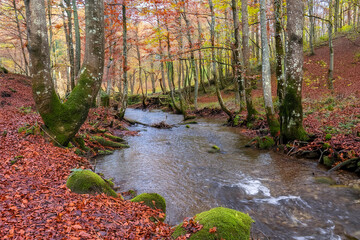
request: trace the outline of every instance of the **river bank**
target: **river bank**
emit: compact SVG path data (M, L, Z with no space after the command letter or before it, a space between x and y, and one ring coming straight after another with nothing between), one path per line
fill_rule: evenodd
M0 74L0 201L0 239L138 239L142 238L151 239L169 239L172 231L170 226L161 222L156 223L149 221L149 217L158 213L144 205L107 196L102 194L97 196L76 194L71 192L65 184L72 168L91 168L89 160L74 153L74 148L64 148L56 147L41 134L42 119L35 111L29 79L21 75L9 74ZM91 111L89 120L91 121L100 116ZM133 134L131 131L126 134Z

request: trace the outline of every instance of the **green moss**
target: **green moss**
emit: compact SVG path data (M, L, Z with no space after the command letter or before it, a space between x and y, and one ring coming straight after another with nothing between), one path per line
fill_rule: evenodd
M48 133L53 136L54 140L61 145L66 146L68 143L75 135L87 117L90 106L94 98L93 93L96 80L89 72L85 67L80 75L77 86L73 90L65 103L61 103L55 91L51 92L50 106L45 109L39 109L40 114L45 124ZM37 85L33 85L33 90L35 96L42 92L46 91L46 86L39 84Z
M325 137L326 142L327 141L331 140L332 136L331 134L326 134Z
M327 149L331 147L332 146L328 143L324 143L323 146L323 148Z
M100 94L100 100L101 106L106 107L108 107L110 102L110 97L105 91L99 90L101 91Z
M5 68L6 67L0 66L0 67L0 73L5 73L6 74L10 72Z
M79 147L82 150L86 152L90 151L90 147L89 149L85 144L85 142L83 138L84 137L78 136L80 137L74 137L73 140Z
M75 148L74 153L80 156L83 156L84 154L84 152L78 148Z
M92 140L97 142L103 146L107 147L120 148L127 148L130 147L126 144L124 144L108 140L105 139L105 138L98 136L94 136L96 135L92 136L91 137Z
M211 149L207 152L211 153L218 153L222 150L216 145L212 145Z
M198 221L203 227L201 230L191 235L190 240L218 240L222 239L231 240L250 240L250 233L251 225L254 221L247 214L231 209L220 207L218 207L205 212L203 212L195 216L195 221ZM182 223L176 227L172 237L174 239L186 234L186 230L182 227ZM216 232L212 233L208 231L213 228L216 227Z
M106 134L103 135L113 141L118 142L125 142L125 140L123 138L119 137L109 134L104 133Z
M118 194L110 187L108 183L97 174L89 170L75 169L71 174L68 179L66 183L66 186L73 192L81 194L95 194L104 193L110 196L114 197L118 197Z
M165 214L166 212L166 203L164 198L160 195L156 193L142 193L131 200L131 202L142 202L146 205L153 209L161 209ZM155 206L154 204L155 201Z
M259 142L258 142L260 150L261 149L269 149L275 145L275 143L273 139L273 138L266 136L259 138Z
M186 128L190 128L190 126L188 125L185 126Z
M334 163L334 162L333 158L326 156L324 156L323 159L323 164L328 167L331 167Z
M262 136L264 137L256 137L250 140L245 146L248 147L255 145L257 148L264 149L269 149L275 145L275 141L271 137L267 136Z
M330 177L315 177L315 181L318 183L326 184L331 185L335 185L336 183L336 181Z
M239 124L240 119L240 115L237 114L234 118L233 121L233 126L238 126Z
M145 204L147 206L148 206L153 209L159 209L166 213L166 203L164 198L160 195L156 193L142 193L131 200L131 202L137 202ZM163 222L165 220L166 216L163 218L158 219ZM150 218L151 221L155 221L157 219L153 218Z
M294 83L296 82L292 77L294 76L288 76L288 83L286 89L286 94L283 101L280 107L281 130L281 136L284 143L295 140L307 141L309 139L308 135L304 129L302 123L303 125L303 114L301 94L298 94L297 91L298 86Z
M107 150L100 150L96 153L99 155L110 155L115 151Z

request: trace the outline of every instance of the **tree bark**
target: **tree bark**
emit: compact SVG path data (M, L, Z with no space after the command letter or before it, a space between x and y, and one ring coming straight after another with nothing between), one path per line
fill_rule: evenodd
M28 73L29 66L25 51L25 46L23 42L22 32L20 26L19 18L18 15L18 11L16 3L16 0L13 0L13 4L15 16L15 19L18 32L18 36L20 41L22 53L23 58L25 66L25 72L26 76L29 76L29 71Z
M239 92L240 102L240 111L244 110L243 101L241 101L245 98L244 93L245 87L244 80L242 77L242 71L241 66L242 68L241 49L240 45L241 43L240 30L239 17L239 13L237 4L237 0L231 0L231 7L233 16L234 32L234 36L235 40L234 45L234 52L233 50L234 58L234 75L235 80L237 83L238 89L235 90Z
M126 10L126 6L124 2L122 5L123 34L123 59L122 63L123 75L123 93L120 101L119 102L119 110L117 114L117 115L119 119L123 119L124 117L127 106L128 94L128 84L127 73L128 69L127 64L127 57L128 59L127 52L127 23Z
M65 9L67 16L67 20L68 20L67 24L69 41L68 42L69 55L70 65L70 73L71 85L71 89L72 91L75 87L75 83L74 60L74 48L73 43L72 24L72 12L70 0L64 0L64 1L66 5Z
M281 140L284 143L294 140L307 140L308 136L303 127L302 91L303 71L303 20L304 6L302 1L294 0L287 0L287 12L288 18L287 23L288 43L286 61L286 80L285 95L283 103L280 108Z
M310 55L314 55L315 54L314 49L315 33L315 29L314 16L313 18L314 12L314 0L309 0L308 4L310 19L310 35L309 33L310 41ZM280 0L276 0L278 1Z
M254 115L258 113L257 112L254 107L252 101L252 92L251 79L249 79L249 75L250 71L249 70L250 66L249 61L250 57L249 38L249 33L248 12L248 1L246 0L242 0L242 18L243 40L242 42L243 46L243 57L244 73L243 77L245 85L245 96L247 112L247 121L249 122L253 121L254 117Z
M330 52L329 59L328 79L328 88L331 90L333 90L333 77L334 59L333 40L333 1L331 0L329 2L329 13L328 28L329 54Z
M274 0L274 4L275 10L274 9L275 21L275 37L276 59L276 67L277 89L277 94L280 105L281 105L284 98L285 87L284 66L284 54L283 43L281 38L282 30L281 22L282 8L282 0ZM314 0L309 0L312 1Z
M194 106L195 110L197 110L197 106L198 90L199 87L198 74L197 68L195 62L195 58L194 53L192 50L190 53L191 64L191 68L195 83L194 96ZM191 31L190 33L191 28L190 23L186 15L186 5L184 0L182 0L183 4L183 8L184 12L182 14L183 18L184 18L187 30L187 36L189 44L189 48L192 49L193 49L193 42L191 36ZM191 82L189 85L189 86L191 90Z
M233 114L228 110L223 101L220 90L219 85L219 83L216 74L216 65L215 50L214 45L215 47L215 19L214 8L212 0L208 0L211 14L211 25L210 29L211 39L211 46L213 47L211 51L212 61L212 73L215 84L217 97L221 108L229 117L229 122L232 122L233 120Z
M271 78L270 61L270 57L268 41L267 36L266 12L266 0L260 0L260 18L261 32L262 64L262 82L264 99L266 115L267 116L267 120L270 130L271 135L274 137L278 135L280 128L279 123L275 116L275 113L273 105L271 89Z
M62 145L66 146L70 140L74 137L80 127L86 119L90 107L99 90L102 79L104 60L104 18L103 14L104 10L103 0L87 0L85 4L86 34L86 45L84 61L78 83L65 103L61 103L55 92L54 86L51 80L50 69L50 54L47 33L45 7L44 0L25 0L27 21L28 47L30 57L33 94L37 109L44 121L47 131L54 141Z
M74 70L74 74L76 78L77 77L80 70L81 62L81 48L80 29L79 24L78 13L77 9L76 0L72 0L73 10L74 18L74 22L75 40L75 48L76 46L75 53Z

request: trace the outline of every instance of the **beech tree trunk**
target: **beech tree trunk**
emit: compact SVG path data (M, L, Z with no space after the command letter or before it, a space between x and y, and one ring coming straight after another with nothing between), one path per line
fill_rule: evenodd
M229 117L229 122L233 122L233 116L232 114L225 105L223 100L221 94L219 86L219 82L216 75L216 65L215 50L214 45L215 47L215 19L214 8L212 0L208 0L211 14L211 25L210 23L211 42L212 50L211 48L212 64L212 73L215 84L217 97L221 108Z
M72 12L70 0L64 0L64 1L66 5L65 9L67 16L68 23L67 21L68 35L69 41L67 42L68 46L69 57L70 63L70 75L71 85L71 89L72 91L75 87L75 81L74 54L73 38L72 29Z
M240 43L241 45L240 29L239 18L238 14L239 14L237 3L237 0L232 0L231 3L231 7L233 16L234 34L235 41L234 44L234 52L233 50L234 58L234 66L235 80L238 84L235 86L239 88L235 91L239 91L240 103L240 111L244 110L243 101L241 101L245 98L244 93L245 86L244 81L242 77L242 73L241 69L242 65L241 56L241 50Z
M191 51L190 54L191 68L195 83L194 94L194 106L195 110L197 110L197 106L198 90L199 86L198 75L198 70L195 63L195 58L194 51ZM189 44L189 48L192 49L193 49L193 43L191 35L191 28L190 23L186 15L186 5L184 0L183 1L183 8L184 12L182 14L183 17L186 25L187 31L187 37ZM189 84L190 90L191 88L191 81Z
M302 91L303 71L303 26L304 16L303 18L304 8L303 1L293 0L287 0L287 23L288 45L286 59L286 80L285 95L283 103L280 108L281 141L284 143L295 140L307 140L308 136L303 127Z
M75 48L76 46L75 53L74 70L74 74L76 78L77 77L80 70L81 62L81 48L80 29L79 24L78 13L77 9L76 0L72 0L73 10L74 18L74 22L75 40Z
M32 78L32 82L33 94L36 106L45 124L46 130L53 140L59 144L66 146L70 140L74 137L80 127L86 119L90 107L99 90L102 79L104 60L104 7L103 0L86 0L85 5L86 33L86 41L84 62L79 77L77 86L73 90L65 103L61 103L55 92L54 86L50 74L50 56L47 32L45 8L44 0L25 0L27 21L28 47L30 58L30 71Z
M251 79L249 79L249 70L250 66L249 61L250 57L249 36L248 10L248 1L246 0L242 0L242 6L241 4L242 12L242 21L243 39L242 43L243 47L243 58L244 72L243 77L245 85L245 96L247 112L247 121L249 122L253 120L254 116L257 112L254 107L252 101L252 92Z
M25 66L25 73L28 77L29 74L28 69L29 69L28 62L25 51L25 48L23 42L22 31L21 31L19 19L17 6L16 1L17 0L13 0L13 4L15 16L15 19L18 32L18 36L20 41L22 53L23 58Z
M262 82L264 99L266 115L267 116L267 120L270 130L271 135L274 137L278 135L280 128L279 122L275 116L275 113L273 105L271 89L271 78L270 61L270 57L268 41L267 36L266 12L266 0L260 0L260 20L261 32L262 64Z
M274 4L275 8L274 12L275 18L275 37L276 59L276 67L277 89L277 94L280 105L283 101L285 88L284 67L284 54L283 43L281 38L282 30L281 22L282 4L283 0L274 0Z
M329 54L329 60L328 79L328 88L332 90L333 90L333 77L334 59L333 40L333 1L331 0L329 2L329 15L328 26L328 30Z
M313 18L314 12L314 0L309 0L308 4L310 19L310 35L309 33L310 41L309 39L310 45L310 55L314 55L315 54L314 51L315 32L315 28L314 17ZM280 1L278 0L277 0L275 1Z
M128 58L127 53L127 22L126 11L126 7L125 3L122 4L123 32L123 58L122 62L123 76L123 92L121 96L121 98L119 102L119 110L117 114L117 115L119 119L123 119L124 117L127 106L128 96L128 85L127 70L128 72L127 61ZM135 77L135 72L134 75ZM120 83L121 85L121 80Z

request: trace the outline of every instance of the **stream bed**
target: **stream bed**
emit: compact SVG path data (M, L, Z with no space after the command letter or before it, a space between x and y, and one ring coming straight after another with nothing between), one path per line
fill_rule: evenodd
M197 119L198 123L188 127L179 124L183 121L182 116L156 111L151 112L131 109L126 109L126 118L151 125L163 121L176 126L171 129L158 129L141 125L133 125L130 130L139 131L139 135L126 138L131 148L117 151L112 155L96 158L96 172L102 172L105 176L114 178L114 183L124 191L131 189L136 190L138 194L146 192L160 193L165 198L167 205L167 215L166 222L172 225L178 224L186 217L191 217L198 213L220 206L231 208L247 213L255 220L252 230L253 237L258 239L295 239L299 240L312 239L360 239L360 195L359 191L339 185L330 185L316 182L316 177L331 177L336 181L343 178L357 178L350 174L345 175L335 172L330 174L314 161L290 158L270 151L262 151L243 147L250 140L239 133L240 129L223 126L223 122L209 119ZM221 148L221 153L209 153L213 144Z

